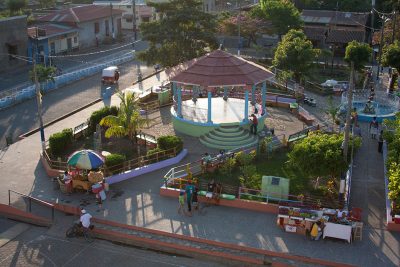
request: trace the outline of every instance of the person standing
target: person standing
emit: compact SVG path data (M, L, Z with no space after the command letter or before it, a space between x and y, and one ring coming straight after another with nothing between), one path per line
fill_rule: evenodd
M370 129L371 137L372 139L376 139L376 136L378 133L379 124L377 120L377 116L373 117L373 119L370 124Z
M190 180L188 180L188 183L185 188L186 197L186 201L188 206L188 216L192 216L192 199L193 193L195 189L194 185L192 185L192 181Z
M72 193L72 178L70 174L69 175L68 171L65 171L63 176L63 180L66 188L67 193L70 194Z
M255 114L251 114L250 118L251 117L252 117L251 121L252 121L250 128L250 133L254 134L255 135L257 134L258 120Z
M321 222L319 221L317 221L312 227L311 231L310 235L311 233L311 240L313 240L318 241L322 234Z
M180 191L178 199L179 202L178 213L179 214L183 213L185 215L184 205L184 201L185 191Z
M383 130L381 130L380 133L378 141L378 152L381 153L383 152L383 140L384 142L383 137Z

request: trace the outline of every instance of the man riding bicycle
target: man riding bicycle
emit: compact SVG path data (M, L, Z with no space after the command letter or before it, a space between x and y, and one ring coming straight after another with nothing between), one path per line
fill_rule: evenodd
M86 210L82 209L81 212L80 220L80 224L84 229L85 230L89 229L89 228L91 224L91 220L92 216L88 213L87 212Z

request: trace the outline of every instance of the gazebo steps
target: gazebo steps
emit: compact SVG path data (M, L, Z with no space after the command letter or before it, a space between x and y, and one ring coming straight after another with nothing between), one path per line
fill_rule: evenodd
M212 131L207 134L200 137L200 142L204 145L210 148L230 150L240 147L252 146L257 144L258 140L256 136L249 134L249 131L245 130L239 126L222 126Z

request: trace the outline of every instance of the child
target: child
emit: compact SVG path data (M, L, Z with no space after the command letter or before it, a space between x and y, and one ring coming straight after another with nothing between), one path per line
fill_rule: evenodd
M185 191L180 191L179 197L178 199L179 201L178 214L181 214L182 211L185 215L184 205L185 203L184 194L185 196Z

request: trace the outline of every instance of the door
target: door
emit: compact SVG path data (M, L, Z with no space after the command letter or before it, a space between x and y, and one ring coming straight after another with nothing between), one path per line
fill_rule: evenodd
M50 51L51 55L55 55L55 44L56 43L52 42L50 44Z
M72 51L72 39L71 38L67 38L67 49L68 51Z
M121 33L122 25L121 19L117 19L117 34L120 34Z

